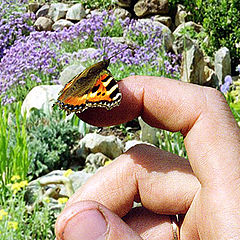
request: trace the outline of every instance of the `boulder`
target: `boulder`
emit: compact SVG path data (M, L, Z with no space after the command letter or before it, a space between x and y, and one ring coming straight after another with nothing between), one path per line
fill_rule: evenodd
M27 187L26 198L27 203L32 205L35 201L40 202L46 197L56 199L63 197L69 197L80 187L87 181L87 179L93 175L92 173L88 173L84 170L80 171L73 171L69 176L65 176L67 170L56 170L51 172L46 175L40 177L33 181L29 182Z
M204 30L202 26L191 21L190 22L184 23L183 23L177 27L173 33L174 39L172 47L176 55L177 54L182 54L184 50L187 50L191 48L192 46L197 44L197 40L190 38L189 35L185 34L184 34L181 32L185 29L183 28L191 28L197 33L199 33Z
M139 0L134 6L134 10L135 14L139 17L143 17L148 15L159 14L167 14L169 10L168 7L168 0Z
M184 52L182 61L181 70L181 79L182 81L204 85L206 81L204 72L204 68L206 64L204 60L204 56L202 50L196 45L192 45L192 47Z
M131 0L116 0L116 4L121 7L128 8L132 7L131 6Z
M224 47L221 47L215 54L215 58L214 62L215 70L218 80L218 85L222 85L224 83L224 79L226 77L224 76L231 75L231 63L230 52L228 48Z
M202 26L191 21L188 22L184 23L183 23L178 26L173 33L174 37L181 35L182 35L181 30L182 32L183 28L187 28L185 27L189 28L189 27L193 28L196 33L199 33L203 31L203 27Z
M34 26L37 31L51 31L52 29L53 22L50 18L44 17L40 17L35 21Z
M50 5L49 12L48 14L55 23L56 21L65 17L67 12L69 8L67 4L61 3L54 3Z
M85 169L88 173L89 172L95 173L99 168L104 166L106 162L110 161L112 160L103 154L99 152L97 153L90 153L86 158L85 164L86 163Z
M43 5L36 13L36 18L43 17L47 16L49 11L50 6L47 4Z
M36 2L30 2L32 3L28 3L28 8L29 12L36 13L40 7L40 4Z
M42 85L34 87L30 92L29 92L24 100L21 109L22 116L26 110L27 116L28 118L30 115L30 110L33 108L39 109L43 109L45 113L47 113L51 112L52 108L52 106L55 102L58 96L59 91L62 89L62 85Z
M52 25L52 30L63 30L64 28L68 28L74 25L72 22L65 19L61 19L57 21Z
M76 155L80 157L85 158L91 153L99 153L99 152L103 154L111 159L113 159L119 156L123 151L123 145L120 139L112 135L108 136L103 136L96 133L89 133L82 139L80 141L76 151Z
M80 3L76 4L73 5L73 6L69 8L66 14L66 19L69 20L74 21L78 21L82 19L86 16L86 13L84 8L82 4Z
M131 18L131 13L125 9L121 8L116 8L114 11L113 15L117 18L121 19L123 20L127 18Z
M187 18L188 14L186 11L186 10L185 6L181 5L182 4L177 4L177 9L175 17L175 26L177 27L181 24L185 22L187 22Z
M141 127L141 133L140 137L143 142L146 142L154 145L157 146L159 142L157 136L157 132L159 132L159 129L153 127L144 122L142 118L140 117L139 118L138 117L139 123Z
M64 69L60 74L60 76L59 80L62 85L66 85L65 84L72 79L77 75L82 72L85 68L83 65L79 64L74 64L70 65L65 68Z
M153 18L154 21L157 21L163 24L169 28L170 28L172 24L172 20L170 16L167 16L155 15Z

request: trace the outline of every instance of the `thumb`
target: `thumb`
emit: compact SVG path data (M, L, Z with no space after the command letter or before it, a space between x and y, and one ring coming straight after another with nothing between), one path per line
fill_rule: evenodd
M89 240L118 240L123 239L128 240L141 240L142 238L135 233L121 218L99 203L92 201L80 201L75 203L64 209L58 218L55 226L56 238L58 240L82 240L80 239Z

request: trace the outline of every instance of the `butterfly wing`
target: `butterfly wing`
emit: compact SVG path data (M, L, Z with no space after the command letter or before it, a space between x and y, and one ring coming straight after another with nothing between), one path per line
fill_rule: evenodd
M85 85L86 81L83 74L80 74L80 76L76 76L75 78L66 84L59 97L57 103L60 107L68 112L68 113L73 112L77 112L79 113L90 107L101 107L105 108L109 110L116 106L120 105L121 98L121 94L119 90L117 82L114 79L111 74L107 69L103 69L98 75L94 75L94 73L91 77L88 73L88 77L89 78L87 83L88 87L87 89ZM75 84L79 81L80 84ZM78 77L81 79L75 79Z
M89 91L86 102L87 107L102 107L107 109L108 110L112 109L114 107L119 105L121 100L122 96L117 83L111 74L108 70L103 70L100 75L100 76L91 90Z

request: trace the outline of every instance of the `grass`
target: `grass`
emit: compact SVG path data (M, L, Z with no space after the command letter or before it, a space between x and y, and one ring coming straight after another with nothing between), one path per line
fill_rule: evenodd
M17 102L14 115L11 115L11 111L10 106L0 106L0 149L1 147L0 156L0 183L3 187L10 183L11 177L15 175L19 175L22 179L26 179L29 165L28 159L27 138L25 126L26 126L26 116L22 117L21 114L21 104Z

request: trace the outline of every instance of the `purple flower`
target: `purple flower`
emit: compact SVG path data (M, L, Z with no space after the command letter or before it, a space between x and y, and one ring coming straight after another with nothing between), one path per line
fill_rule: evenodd
M232 82L232 77L229 75L227 75L224 79L224 84L220 86L220 91L225 94L229 91L230 87L230 85L231 85L233 81Z
M240 75L240 64L236 67L236 71L239 72Z

